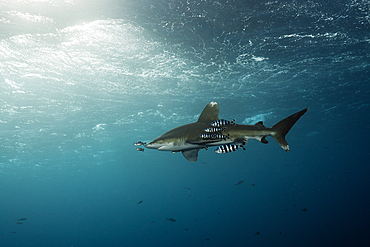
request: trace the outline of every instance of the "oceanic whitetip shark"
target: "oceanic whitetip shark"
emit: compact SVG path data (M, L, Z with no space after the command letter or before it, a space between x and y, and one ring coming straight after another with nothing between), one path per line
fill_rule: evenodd
M289 151L289 146L285 138L286 135L299 118L309 109L307 108L292 115L282 120L270 128L264 126L262 120L254 125L249 125L235 124L232 122L222 128L222 137L204 139L200 136L205 133L205 129L214 128L213 122L219 120L218 116L219 112L219 105L215 102L210 102L204 109L197 122L178 127L167 132L146 144L145 145L146 148L155 149L162 151L182 152L182 153L186 159L192 162L196 161L198 157L198 151L204 148L206 149L211 146L217 146L226 147L223 152L230 152L235 151L235 148L232 150L228 148L233 147L244 147L245 143L250 139L255 139L265 144L269 142L265 138L268 136L272 136L284 151ZM133 145L138 145L138 143L145 144L140 142L139 142ZM221 134L216 135L220 136Z

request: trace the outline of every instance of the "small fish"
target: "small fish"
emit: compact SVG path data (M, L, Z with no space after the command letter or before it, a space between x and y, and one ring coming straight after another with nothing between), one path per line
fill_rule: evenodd
M215 149L215 152L220 154L223 153L227 153L236 151L240 146L244 151L245 149L243 145L230 144L226 144L221 146L220 146Z
M18 221L24 221L28 219L26 218L22 218L18 219Z
M144 152L144 149L140 147L136 148L137 151L141 151Z
M225 128L209 127L211 128L208 128L204 129L204 131L209 133L212 132L210 133L220 132L224 132L225 130Z
M261 232L257 232L253 235L259 235L260 233Z
M201 134L198 136L203 139L211 139L211 134L205 133Z
M209 241L211 239L209 238L205 238L206 241Z
M172 218L167 218L165 219L171 222L176 222L176 220Z
M234 185L236 186L240 185L245 182L243 181L245 180L242 180L238 182Z
M214 127L221 127L231 124L235 125L235 119L234 119L231 121L229 121L224 119L221 119L214 121L210 124Z
M136 142L132 145L139 146L144 145L147 143L139 141L137 142Z
M11 231L13 232L9 232L13 234L17 232L15 231Z
M144 202L142 200L138 202L137 205L138 205L140 204Z
M199 137L206 140L210 139L211 140L223 139L227 140L225 139L229 138L229 135L215 134L206 133L199 135Z
M302 211L306 212L308 209L307 208L303 208Z

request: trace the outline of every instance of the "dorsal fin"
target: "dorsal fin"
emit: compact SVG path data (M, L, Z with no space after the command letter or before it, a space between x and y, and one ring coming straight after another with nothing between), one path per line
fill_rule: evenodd
M263 121L260 121L255 124L257 126L266 127L263 125Z
M205 107L200 116L198 120L198 122L207 122L211 123L213 121L218 120L219 109L219 105L215 102L211 102Z

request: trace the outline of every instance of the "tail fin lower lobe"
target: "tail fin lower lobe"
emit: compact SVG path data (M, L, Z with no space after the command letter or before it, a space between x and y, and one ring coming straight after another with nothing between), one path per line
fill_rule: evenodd
M272 136L276 141L284 150L288 152L290 150L287 142L285 138L286 135L293 126L303 114L305 114L308 109L308 108L305 109L300 111L282 120L276 124L271 128L272 130Z

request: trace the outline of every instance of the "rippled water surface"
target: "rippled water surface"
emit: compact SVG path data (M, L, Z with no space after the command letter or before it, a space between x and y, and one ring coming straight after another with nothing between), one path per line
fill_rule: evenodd
M370 2L365 0L320 1L316 0L273 1L205 0L111 0L107 1L67 0L0 0L0 218L0 246L365 246L369 240L370 218L368 210L370 191L369 177L370 43ZM252 140L241 150L228 154L217 154L210 150L200 150L197 163L188 162L182 155L147 149L139 153L132 144L137 141L149 141L173 128L196 121L204 107L213 100L220 105L220 118L235 119L237 123L252 124L262 120L267 127L308 106L309 110L286 136L292 150L287 154L270 137L268 146Z

